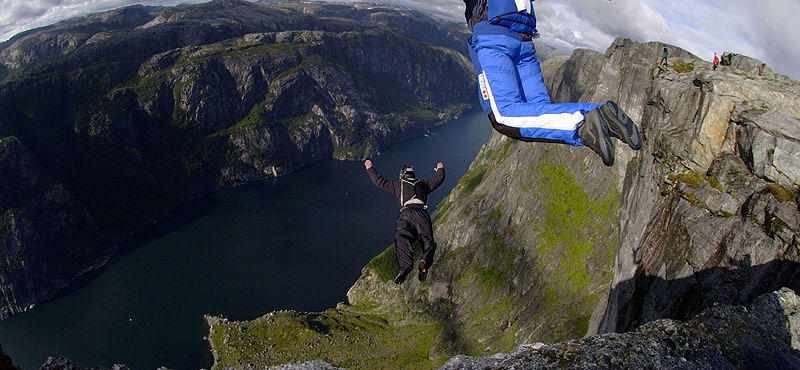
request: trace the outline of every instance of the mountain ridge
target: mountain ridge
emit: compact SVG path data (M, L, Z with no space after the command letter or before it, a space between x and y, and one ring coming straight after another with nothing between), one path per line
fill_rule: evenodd
M466 57L447 46L459 44L464 31L416 12L362 4L217 2L168 8L134 6L73 19L14 37L0 50L0 62L6 70L0 78L0 136L5 154L0 165L13 175L0 180L0 303L1 318L51 298L77 277L104 264L128 235L161 219L170 209L214 190L283 175L326 158L351 160L373 155L394 142L421 135L471 108L472 70ZM48 213L46 209L62 210L67 203L79 212ZM426 30L425 41L409 36Z
M587 148L521 143L494 133L454 191L438 206L434 219L440 250L426 283L411 280L400 288L390 282L396 270L392 246L368 263L343 304L320 313L274 312L246 323L206 316L216 368L250 368L319 359L350 368L431 368L442 364L470 368L532 366L543 361L558 369L576 363L614 367L631 354L614 352L622 348L653 354L646 363L684 368L724 367L745 369L798 363L796 305L798 288L800 213L800 132L800 84L745 56L733 56L731 64L712 71L710 64L672 45L617 39L604 53L582 50L542 63L547 85L555 101L616 101L640 124L646 145L639 153L617 145L617 165L607 169ZM320 45L357 42L361 50L375 50L377 73L388 53L368 46L399 42L376 27L347 32L348 23L331 22L328 29L253 32L229 39L200 44L202 32L186 34L187 45L158 52L134 63L121 59L59 75L47 63L29 66L38 80L29 91L58 92L71 77L108 87L104 101L79 115L68 127L83 137L66 140L66 148L43 156L36 151L58 133L6 135L8 129L21 126L0 109L0 169L14 176L0 179L0 288L15 308L26 309L19 293L33 284L23 269L6 273L22 261L30 265L24 241L40 223L57 230L84 230L61 240L88 238L81 246L95 245L108 221L80 201L79 183L52 174L73 168L68 149L86 146L115 165L140 163L149 153L134 139L146 125L164 145L191 138L172 152L171 162L155 164L187 174L173 189L195 192L291 170L291 164L263 154L280 144L313 157L336 153L326 142L338 136L342 159L378 149L379 138L396 132L378 123L389 120L410 131L424 132L425 127L407 128L413 120L434 124L458 111L430 89L421 104L382 112L374 101L354 93L346 105L324 105L320 101L337 101L325 81L359 80L332 61L343 57L339 46L327 51ZM406 44L412 51L422 50L463 70L463 81L472 81L472 70L462 55L413 40ZM327 123L345 121L367 107L375 108L363 120L374 142L349 132L339 132ZM238 108L236 125L223 127L218 102L256 101L250 109ZM237 64L254 48L282 62L250 69ZM109 250L89 248L81 258L86 269L105 259ZM419 65L401 76L419 79L409 86L425 85L427 65ZM97 77L118 67L130 74L118 84ZM151 27L193 19L176 9ZM3 76L2 94L25 83L12 73ZM23 105L15 118L29 123L42 111ZM655 64L663 47L671 47L672 62L665 66ZM291 99L283 91L314 91L314 99ZM47 103L57 105L81 100L52 93ZM237 93L202 99L208 86ZM89 139L96 137L131 150L120 153ZM770 313L765 326L750 317L747 310ZM707 355L713 362L685 362L687 353ZM474 85L451 102L474 100ZM443 105L455 110L430 116L430 108ZM216 164L236 159L215 178ZM121 176L108 183L121 184L141 178ZM513 354L480 359L464 358L501 352ZM196 147L204 148L198 157L180 157ZM7 278L26 280L28 285L9 285ZM230 24L213 24L211 30L234 29ZM727 335L709 341L716 329ZM431 85L456 77L441 75ZM317 361L308 368L332 368ZM99 164L93 171L115 173ZM169 118L170 125L153 124ZM206 139L215 145L199 146Z

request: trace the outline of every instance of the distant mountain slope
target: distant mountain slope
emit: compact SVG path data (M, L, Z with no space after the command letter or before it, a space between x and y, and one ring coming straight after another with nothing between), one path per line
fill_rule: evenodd
M284 174L325 158L358 159L378 153L387 144L422 134L472 107L475 90L470 61L452 47L463 47L465 33L459 27L433 19L419 12L358 3L258 3L234 0L216 0L205 4L164 7L133 6L70 20L15 36L0 48L0 204L0 319L51 297L78 276L105 263L125 235L160 218L173 207L216 189Z

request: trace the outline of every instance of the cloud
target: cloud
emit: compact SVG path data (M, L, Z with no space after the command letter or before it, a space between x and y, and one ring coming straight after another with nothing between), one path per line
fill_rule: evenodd
M797 38L800 33L800 24L797 19L797 14L800 14L800 2L795 0L773 0L760 2L750 14L752 27L751 33L744 36L753 40L753 44L758 46L764 55L763 59L777 71L787 71L795 78L800 79L800 51Z
M0 39L4 40L19 32L29 29L53 23L52 18L52 14L47 15L52 9L60 7L62 0L33 0L29 1L7 0L0 0L0 9L4 10L0 16Z
M800 24L795 18L800 12L800 0L775 0L756 2L749 0L636 0L605 1L601 0L574 0L570 1L540 0L536 4L539 26L544 41L562 49L568 50L580 47L604 51L617 36L627 37L640 42L661 41L683 48L699 57L710 61L714 52L721 53L727 51L744 54L764 61L777 72L800 80L800 48L795 35L800 35Z
M182 3L201 3L209 0L167 0L163 1L153 0L43 0L0 0L0 7L3 11L0 15L0 41L4 41L23 31L53 24L67 19L135 4L170 6Z
M464 22L464 2L461 0L410 0L388 1L382 1L378 0L377 2L389 5L399 5L405 7L422 10L427 12L446 21L459 22ZM349 0L352 1L364 1L362 0Z
M22 29L28 20L32 19L36 19L40 17L46 12L46 8L39 6L38 2L34 1L27 2L23 2L7 0L0 0L0 7L3 11L0 16L0 23L3 34L0 34L3 40L8 37L4 34L14 32L15 29Z
M776 71L800 80L800 48L796 44L796 35L800 35L800 23L795 18L800 12L800 0L772 0L766 1L734 0L537 0L535 4L542 41L565 51L583 47L603 52L616 37L620 36L643 42L661 41L681 47L709 61L715 52L729 51L747 55L764 61ZM134 4L171 6L181 3L201 3L209 0L0 0L0 40L6 40L18 32L47 25L72 17ZM448 21L463 22L464 4L462 0L371 0L386 5L396 5L423 10Z

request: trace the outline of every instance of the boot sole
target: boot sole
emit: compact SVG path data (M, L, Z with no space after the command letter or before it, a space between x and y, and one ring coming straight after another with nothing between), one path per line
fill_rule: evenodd
M616 102L609 100L600 110L607 122L609 127L609 133L614 137L628 144L631 149L638 150L642 147L642 141L640 133L633 120L629 117L621 110Z
M407 276L410 272L410 270L408 271L403 271L399 273L398 274L395 278L394 281L395 284L401 284L405 281Z
M579 130L579 135L584 145L591 149L600 156L606 166L612 166L615 160L614 146L610 136L607 124L603 115L598 112L589 111L584 117L584 121L583 125ZM590 143L597 142L598 148L594 148ZM593 114L596 114L596 119L588 116ZM582 130L585 134L580 134ZM594 136L599 134L599 138ZM590 126L582 127L586 125L592 125Z

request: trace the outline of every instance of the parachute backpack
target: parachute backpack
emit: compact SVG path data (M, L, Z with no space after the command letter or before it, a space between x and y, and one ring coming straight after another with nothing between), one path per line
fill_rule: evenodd
M401 186L401 194L400 201L403 208L414 205L419 206L424 209L427 209L426 199L427 197L427 191L425 190L424 183L414 177L414 171L412 166L408 165L404 165L401 170L400 174ZM410 175L410 179L406 179L406 175Z
M532 38L538 38L539 34L536 28L536 20L533 8L532 0L488 0L488 15L489 23L503 26L515 32L531 35Z

